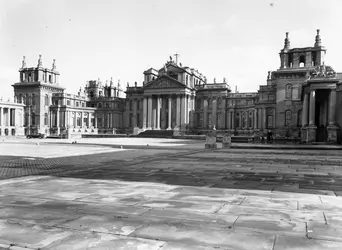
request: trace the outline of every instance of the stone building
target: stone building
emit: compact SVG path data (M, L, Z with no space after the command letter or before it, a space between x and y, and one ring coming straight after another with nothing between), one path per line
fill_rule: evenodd
M6 101L1 98L0 101L0 136L20 136L24 135L24 128L23 124L24 116L24 106L23 104L10 101L10 100Z
M276 138L286 138L299 139L304 142L339 142L342 138L340 131L342 124L342 116L337 108L342 102L342 74L336 73L331 66L326 66L324 60L326 49L322 44L318 29L313 47L291 48L289 34L286 33L284 46L280 51L280 67L275 71L268 72L266 84L259 86L258 92L244 93L232 92L226 80L208 82L205 76L193 68L185 67L172 57L159 69L150 68L144 72L144 80L142 84L126 85L125 97L120 83L114 84L112 80L103 82L99 79L88 81L83 92L81 88L77 95L66 94L58 81L59 74L54 61L51 69L43 68L40 56L37 67L27 68L24 58L20 71L20 82L13 84L16 100L25 104L25 123L26 133L45 133L49 135L79 136L83 134L104 134L127 133L138 134L145 130L158 131L171 131L175 134L199 134L215 128L219 134L229 132L236 135L261 136L271 130Z

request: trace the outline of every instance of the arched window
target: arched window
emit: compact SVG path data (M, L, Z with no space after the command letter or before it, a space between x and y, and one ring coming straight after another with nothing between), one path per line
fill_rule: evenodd
M201 109L203 104L203 100L198 98L197 100L196 98L196 109Z
M106 108L109 108L109 103L104 104L106 105Z
M212 107L213 100L211 97L208 101L208 108L211 109Z
M243 112L242 115L242 124L243 122L242 126L243 128L247 128L247 116L246 112Z
M94 97L94 92L92 91L90 91L89 95L90 97Z
M98 108L102 108L102 103L98 103Z
M302 110L298 110L297 117L297 126L300 127L302 126Z
M285 126L291 126L292 124L292 114L291 110L286 110L285 113Z
M299 59L299 67L305 67L305 56L303 55L301 55Z
M235 128L241 127L240 126L240 113L236 113L235 122Z
M291 84L287 84L286 86L285 93L285 99L287 100L291 100L292 98L292 86Z

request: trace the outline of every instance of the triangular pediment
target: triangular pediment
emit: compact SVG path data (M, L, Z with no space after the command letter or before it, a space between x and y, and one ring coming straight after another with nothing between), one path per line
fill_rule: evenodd
M146 89L157 89L174 88L179 88L183 89L188 87L177 80L165 75L160 77L150 82L146 85L143 87Z

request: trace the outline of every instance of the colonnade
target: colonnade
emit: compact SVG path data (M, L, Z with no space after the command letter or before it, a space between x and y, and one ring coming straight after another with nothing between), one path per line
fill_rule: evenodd
M24 119L23 116L23 112L21 112L21 117L19 117L19 113L16 108L4 107L0 107L0 126L16 126L16 124L21 125L22 127ZM19 119L18 121L15 119Z
M316 94L316 90L309 90L304 93L303 109L302 114L302 127L314 127L316 126L315 122ZM331 89L329 95L328 116L328 125L331 126L335 126L336 124L336 91L335 89Z
M155 95L145 96L143 100L142 125L143 129L151 130L152 129L156 130L163 129L168 129L168 130L181 127L188 125L192 126L192 120L191 113L195 108L195 100L193 95L187 94L176 94L174 95ZM136 104L134 104L133 109L133 127L137 127L137 111Z

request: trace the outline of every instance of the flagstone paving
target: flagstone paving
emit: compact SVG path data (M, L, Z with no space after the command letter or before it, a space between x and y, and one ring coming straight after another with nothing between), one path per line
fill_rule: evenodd
M73 144L50 141L36 145L34 141L19 141L3 142L0 146L0 240L0 249L142 249L151 250L200 249L204 250L223 249L267 249L271 250L290 249L342 249L342 153L337 150L284 150L229 149L205 150L202 141L187 141L185 146L158 147L163 141L154 140L155 147L147 146L137 149L126 140L125 150L115 148L106 141L93 146L85 143Z

